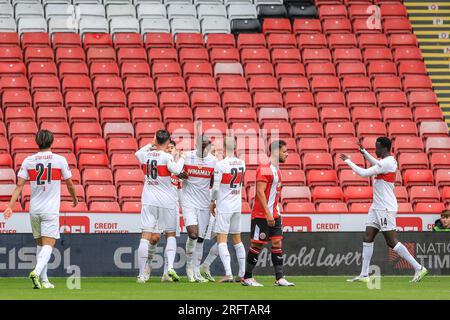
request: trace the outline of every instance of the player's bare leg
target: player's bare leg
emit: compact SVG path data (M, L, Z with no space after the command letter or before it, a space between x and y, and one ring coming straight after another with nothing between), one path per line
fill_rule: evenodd
M29 277L33 284L34 289L40 289L43 287L41 281L41 276L43 272L46 268L51 256L53 248L56 243L56 239L44 236L40 238L40 242L42 247L37 256L37 261L36 266L34 270L30 272Z
M219 251L219 256L221 260L224 267L225 272L225 276L219 281L222 283L226 283L233 282L233 277L231 267L231 259L230 254L228 249L227 238L228 235L224 233L218 233L217 236L218 249Z
M53 289L54 287L54 285L49 281L47 273L47 266L46 264L43 270L42 270L40 278L41 278L41 282L42 288L47 289ZM36 239L37 245L36 255L37 257L42 249L42 243L41 238L37 238L39 239Z
M189 282L195 282L194 276L193 265L193 254L197 243L198 235L198 226L196 225L186 226L188 237L186 244L186 274Z
M408 250L402 243L398 241L397 234L398 233L394 230L390 231L386 231L382 233L386 241L386 244L402 258L404 259L414 268L415 272L413 279L409 282L419 282L428 274L428 270L423 266L417 262L417 261Z
M137 280L138 283L144 283L149 280L152 268L151 264L153 259L154 254L156 250L156 246L160 238L160 234L155 233L143 232L138 250L138 258L139 274Z
M245 248L242 242L240 233L236 233L238 234L231 234L231 238L235 251L238 262L239 268L237 279L235 279L236 282L240 282L243 279L245 272L246 255Z
M209 281L211 282L215 282L215 280L210 271L210 267L219 254L217 240L212 247L211 247L207 257L201 265L200 267L200 271L201 275Z
M258 256L262 249L264 245L265 244L254 242L252 240L247 256L246 262L245 273L243 278L241 282L241 284L245 286L249 286L262 287L263 285L257 282L253 277L253 271L256 265L258 260Z
M369 282L369 272L370 262L373 254L374 246L374 240L379 231L377 228L371 226L367 226L365 232L363 239L362 265L361 271L360 275L354 278L346 280L349 282Z
M176 232L166 232L166 237L167 241L165 251L166 256L167 254L167 273L170 278L174 281L178 282L180 278L173 268L173 266L175 258L177 246L176 241Z
M288 281L284 278L283 267L283 263L282 242L282 238L280 237L273 237L271 240L272 244L271 253L271 259L274 267L275 275L276 280L274 285L277 286L295 286L295 284Z

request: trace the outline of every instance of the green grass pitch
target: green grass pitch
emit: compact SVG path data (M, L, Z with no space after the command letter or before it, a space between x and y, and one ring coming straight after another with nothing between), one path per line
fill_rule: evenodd
M256 277L265 287L255 288L245 287L236 283L227 284L213 283L199 284L186 282L184 277L180 283L161 283L157 277L153 277L150 282L143 284L135 284L135 278L127 277L97 277L81 279L81 290L67 290L65 278L50 278L57 288L53 289L32 290L30 280L26 278L0 278L0 299L90 299L148 299L152 300L165 299L169 300L186 299L224 300L233 299L240 300L283 299L412 299L450 299L450 276L429 276L420 283L409 283L410 277L393 277L387 276L381 278L381 289L368 289L364 283L349 283L345 281L348 277L337 276L293 277L287 278L296 283L295 287L273 287L273 277Z

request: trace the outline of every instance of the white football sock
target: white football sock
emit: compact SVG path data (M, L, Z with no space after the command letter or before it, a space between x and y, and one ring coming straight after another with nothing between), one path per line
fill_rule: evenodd
M362 267L360 276L368 276L369 274L369 270L371 258L373 254L374 247L374 243L373 242L371 243L363 242L362 264Z
M219 254L218 249L217 241L211 248L208 255L202 265L203 266L207 269L209 270L210 265L212 264Z
M194 250L193 257L194 274L199 274L199 270L201 262L203 256L203 252L204 242L197 242L197 243Z
M186 244L186 264L187 266L191 266L193 261L193 254L197 243L197 239L194 240L188 237Z
M168 264L167 253L165 250L164 255L164 266L163 275L167 274L168 270Z
M398 255L404 259L413 266L416 272L417 271L421 270L422 267L415 259L410 253L404 245L400 242L398 242L396 246L393 249Z
M226 276L232 276L231 264L231 260L230 255L228 248L227 243L219 243L218 245L219 255L224 267Z
M148 261L149 255L149 241L146 239L141 239L140 242L138 250L138 262L139 272L139 276L144 276L145 272L145 268Z
M48 267L47 269L47 264L46 264L43 269L41 273L41 280L45 282L49 281L48 280L47 271ZM36 257L37 257L42 249L42 246L38 245L37 244Z
M37 262L36 266L34 270L39 277L50 259L52 252L52 247L48 245L44 245L37 256Z
M175 258L177 246L176 239L175 237L168 237L167 240L166 248L165 250L167 257L168 268L173 268L173 266Z
M239 243L234 245L234 247L236 254L239 266L239 271L238 275L240 278L244 277L245 272L246 256L245 248L242 242Z

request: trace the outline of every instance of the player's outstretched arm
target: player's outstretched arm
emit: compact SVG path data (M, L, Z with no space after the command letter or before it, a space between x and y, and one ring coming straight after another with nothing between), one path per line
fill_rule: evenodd
M358 145L360 149L360 151L363 155L371 164L372 165L380 165L380 161L378 159L374 157L363 147L361 143L358 143Z
M72 180L71 178L65 180L67 188L72 198L72 206L75 207L78 205L78 200L76 195L76 191Z
M146 162L144 160L144 158L145 154L150 151L153 147L153 144L148 144L144 146L137 151L135 153L135 157L142 163Z
M359 175L363 177L369 177L374 176L380 173L380 168L381 168L378 164L371 167L367 169L363 168L360 167L352 162L346 155L342 154L341 153L340 157L345 163L349 165L352 170Z
M18 177L17 185L16 186L15 190L14 190L7 208L5 210L3 214L4 214L4 216L5 220L9 219L13 213L12 209L19 197L22 192L24 186L26 182L26 180L20 177Z
M185 155L183 154L181 154L179 159L176 163L174 160L173 156L169 155L170 158L167 164L167 167L170 172L175 175L179 175L182 171L184 167L185 159Z

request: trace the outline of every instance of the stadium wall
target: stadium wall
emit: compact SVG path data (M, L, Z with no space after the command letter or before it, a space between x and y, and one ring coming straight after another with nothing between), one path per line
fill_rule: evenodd
M79 270L81 276L137 276L137 250L140 234L63 234L54 251L49 264L49 276L70 276ZM305 233L285 233L284 238L285 270L287 275L342 275L359 274L361 261L361 250L362 232L307 232ZM400 234L400 239L419 261L427 267L432 275L450 275L450 233L414 232L405 232ZM0 277L25 277L35 264L35 244L31 234L10 234L0 236ZM379 266L383 275L413 275L413 269L384 244L383 236L379 236L376 241L372 264ZM270 258L270 251L266 248L262 251L255 274L266 275L273 274ZM183 275L185 268L185 249L186 234L181 234L178 245L175 267ZM153 275L161 275L163 267L163 252L166 239L162 239L158 246L153 265ZM222 275L223 271L219 258L211 266L213 274ZM237 270L234 250L230 244L234 274ZM243 235L244 244L248 247L249 233ZM212 244L210 240L205 243L205 254Z

